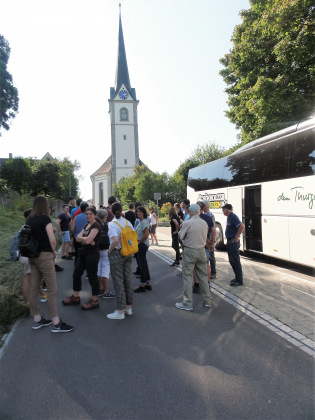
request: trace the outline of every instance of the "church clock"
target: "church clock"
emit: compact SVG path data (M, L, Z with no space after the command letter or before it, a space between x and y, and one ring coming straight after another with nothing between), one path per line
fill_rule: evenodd
M124 89L122 89L119 93L120 98L124 100L125 100L127 99L129 95L127 91Z

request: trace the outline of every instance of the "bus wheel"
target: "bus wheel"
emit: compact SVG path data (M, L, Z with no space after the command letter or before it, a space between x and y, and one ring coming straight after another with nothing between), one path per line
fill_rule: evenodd
M215 223L216 237L215 244L215 248L218 250L224 250L225 248L223 233L223 231L221 226L219 223Z

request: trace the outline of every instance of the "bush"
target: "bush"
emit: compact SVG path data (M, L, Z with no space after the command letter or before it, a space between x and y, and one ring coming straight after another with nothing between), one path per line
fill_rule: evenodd
M169 210L172 206L173 205L169 202L165 203L164 203L161 208L160 213L161 217L167 217L168 215Z

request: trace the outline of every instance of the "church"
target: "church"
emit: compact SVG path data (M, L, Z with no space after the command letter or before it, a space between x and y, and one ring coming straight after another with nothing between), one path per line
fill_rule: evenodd
M120 11L119 18L118 57L117 62L115 86L110 88L109 110L111 129L111 156L91 175L93 204L96 206L103 204L107 205L107 200L113 193L113 184L117 183L123 176L131 176L136 165L142 164L139 158L138 124L137 107L139 102L137 99L135 89L131 87L127 62Z

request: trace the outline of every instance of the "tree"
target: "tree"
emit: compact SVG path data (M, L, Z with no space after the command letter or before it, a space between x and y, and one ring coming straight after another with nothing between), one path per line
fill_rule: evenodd
M196 149L195 149L190 157L183 162L175 172L174 177L182 176L182 181L185 185L185 192L187 183L188 173L190 169L218 159L222 156L225 151L225 148L220 146L214 142L208 144L204 145L198 145Z
M20 194L30 193L30 181L32 177L32 173L30 164L29 160L21 157L7 159L1 169L1 178L6 181L7 186L11 189L18 192Z
M315 9L313 0L250 0L251 8L240 12L243 22L235 28L232 38L233 49L220 60L225 68L220 73L227 85L229 111L225 112L231 122L241 129L241 142L245 143L290 125L298 121L306 119L314 113L315 93Z
M11 75L7 70L7 66L10 55L10 48L7 40L0 34L0 137L1 135L1 127L8 131L10 127L10 120L14 118L18 111L19 102L18 91L13 84L13 79Z

